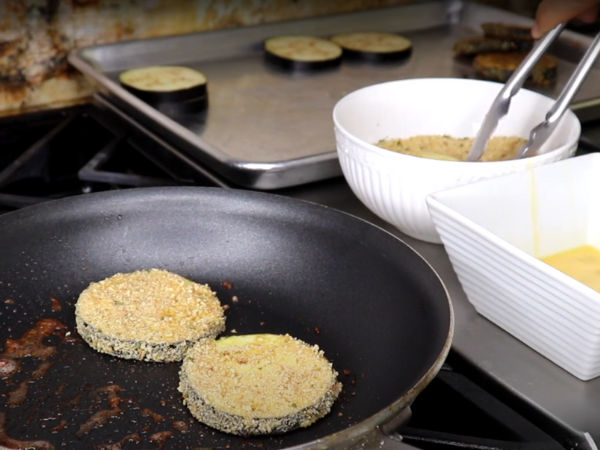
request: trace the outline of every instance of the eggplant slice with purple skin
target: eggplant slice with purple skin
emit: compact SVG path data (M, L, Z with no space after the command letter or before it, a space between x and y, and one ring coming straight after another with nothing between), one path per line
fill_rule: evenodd
M185 101L177 102L160 102L153 105L154 108L167 115L171 116L175 116L199 113L206 110L208 107L208 96L204 96Z
M208 104L207 78L203 73L187 67L177 66L152 66L130 69L120 74L119 80L122 87L153 107L166 114L185 114L199 112L207 108Z
M342 47L345 56L376 62L395 61L408 57L412 51L412 42L407 38L398 34L381 32L358 32L354 33L345 33L332 36L331 41Z
M343 53L340 46L326 39L311 36L293 35L283 35L281 36L275 36L266 40L264 44L265 53L265 57L267 61L277 66L287 70L297 70L304 71L317 70L336 67L341 63Z

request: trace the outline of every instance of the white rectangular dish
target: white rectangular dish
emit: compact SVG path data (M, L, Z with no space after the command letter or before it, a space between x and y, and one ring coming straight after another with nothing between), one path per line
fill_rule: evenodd
M427 198L428 208L465 293L478 312L578 378L586 381L600 375L600 293L546 264L540 258L587 244L600 248L600 202L594 201L591 192L600 192L600 154L590 154L436 193Z

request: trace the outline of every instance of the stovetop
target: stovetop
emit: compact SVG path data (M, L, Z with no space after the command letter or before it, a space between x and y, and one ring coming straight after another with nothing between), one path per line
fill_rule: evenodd
M166 142L141 127L101 98L96 98L93 103L60 110L53 110L0 119L0 214L53 199L88 193L148 186L191 185L237 188L230 183L183 154ZM406 442L424 450L457 448L480 449L550 449L593 448L583 435L546 416L497 384L489 375L473 367L456 353L451 352L446 364L438 375L413 404L411 419L399 432ZM598 151L594 141L583 137L580 152ZM292 189L277 193L293 196ZM321 183L323 189L327 189L327 183Z
M56 111L52 110L5 118L0 121L0 211L4 212L49 200L74 195L133 187L181 185L218 186L225 188L228 184L182 155L177 154L167 143L129 124L126 119L101 104L95 103Z

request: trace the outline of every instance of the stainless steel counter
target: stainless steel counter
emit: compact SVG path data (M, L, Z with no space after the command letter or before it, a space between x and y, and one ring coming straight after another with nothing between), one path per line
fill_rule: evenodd
M477 367L485 371L496 381L533 406L577 431L589 433L596 443L600 445L600 378L586 382L580 381L477 313L468 301L461 287L445 252L443 246L418 241L403 234L371 213L354 195L344 180L338 179L284 191L283 194L335 208L371 222L399 237L428 260L444 281L452 297L456 315L456 324L453 350Z

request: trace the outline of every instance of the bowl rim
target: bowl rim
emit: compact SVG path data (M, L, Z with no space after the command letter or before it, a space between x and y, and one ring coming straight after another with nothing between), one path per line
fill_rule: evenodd
M341 132L351 141L380 156L392 159L411 158L407 161L422 161L418 164L448 164L470 166L483 164L496 167L509 166L516 164L526 164L536 162L542 162L546 159L552 159L555 155L567 152L574 146L576 146L581 134L581 122L574 112L569 107L561 120L569 118L573 120L575 126L569 135L567 143L559 147L541 154L526 158L497 161L463 161L441 160L410 155L385 149L356 137L340 124L338 119L339 111L343 106L343 102L350 97L360 92L383 87L388 85L416 83L445 82L461 84L470 84L475 83L502 86L503 83L485 80L470 79L449 77L430 77L428 78L413 78L388 81L367 86L352 91L337 101L332 114L335 129ZM522 88L525 92L553 101L554 99L538 92L526 88ZM338 154L341 154L339 147L337 147Z

